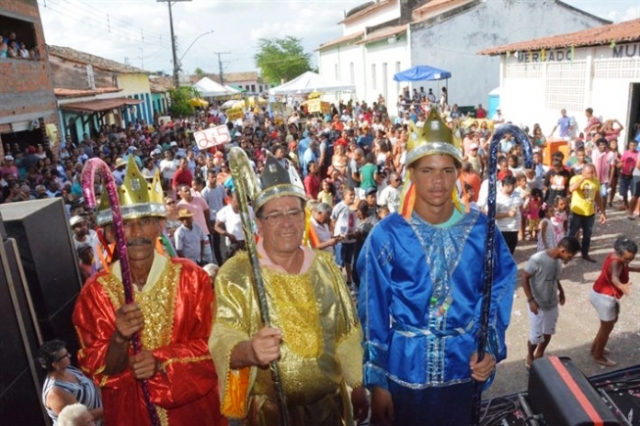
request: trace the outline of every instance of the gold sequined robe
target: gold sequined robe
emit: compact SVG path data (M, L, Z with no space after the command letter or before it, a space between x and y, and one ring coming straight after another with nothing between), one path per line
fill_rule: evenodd
M227 425L227 420L220 415L217 387L217 376L207 346L207 341L211 329L213 294L208 275L192 262L184 259L170 259L156 253L149 277L142 291L135 291L135 300L142 310L145 321L141 334L142 348L152 352L155 358L162 363L162 369L148 381L151 398L163 426ZM91 277L80 293L74 310L73 319L81 346L78 356L80 366L85 374L93 379L101 388L104 406L104 425L141 426L151 425L139 383L128 368L116 375L109 376L104 374L106 354L111 337L115 331L115 312L125 301L119 266L116 262L108 273L104 271Z
M315 251L309 270L300 274L288 274L265 267L261 268L269 305L272 326L282 330L283 336L279 366L292 424L303 426L352 424L351 404L345 386L356 387L362 384L362 333L348 289L330 254ZM229 366L231 351L239 343L249 339L262 328L258 303L250 278L250 266L247 254L241 251L224 264L216 278L216 317L209 343L210 350L220 377L219 384L223 415L235 418L244 418L244 425L277 425L278 410L269 369L247 368L232 370Z

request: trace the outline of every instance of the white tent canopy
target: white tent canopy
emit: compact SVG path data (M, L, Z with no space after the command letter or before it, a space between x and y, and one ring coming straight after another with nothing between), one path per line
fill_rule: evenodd
M314 92L330 93L333 92L355 92L355 85L351 84L347 84L339 81L329 79L311 71L309 71L288 82L269 90L269 94L280 95L285 95L308 94Z
M199 92L201 96L206 98L209 97L227 96L239 93L237 90L230 87L224 86L212 80L207 77L204 77L192 86Z

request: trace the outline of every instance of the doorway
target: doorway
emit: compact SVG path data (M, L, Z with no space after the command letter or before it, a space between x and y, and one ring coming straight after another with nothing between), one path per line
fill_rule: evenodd
M635 137L640 131L640 83L630 83L629 103L629 107L628 109L629 113L627 123L628 135L626 143L627 142L635 138Z

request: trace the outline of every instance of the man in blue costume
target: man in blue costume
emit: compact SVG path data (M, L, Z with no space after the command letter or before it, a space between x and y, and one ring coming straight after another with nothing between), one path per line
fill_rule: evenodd
M473 410L474 381L491 382L496 363L506 358L505 332L509 322L516 279L516 265L500 233L496 233L495 266L486 357L478 363L476 353L478 344L484 279L483 262L487 232L487 217L474 209L466 209L458 203L456 184L460 174L462 159L460 151L453 143L453 134L433 108L422 128L412 128L406 161L410 182L401 205L402 214L391 214L376 226L365 243L357 264L361 279L358 309L364 332L364 383L372 392L372 421L379 425L448 425L465 426L470 424Z

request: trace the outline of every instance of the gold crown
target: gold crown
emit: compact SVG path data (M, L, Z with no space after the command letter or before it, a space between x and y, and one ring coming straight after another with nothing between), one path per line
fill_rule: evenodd
M436 107L432 108L422 127L417 127L410 120L409 127L409 138L407 148L407 152L406 165L408 166L420 158L430 155L449 155L461 163L462 157L459 147L455 142L452 131L442 119Z
M153 180L150 184L140 172L135 162L133 155L129 155L124 179L122 185L117 189L121 212L123 220L145 217L166 217L166 208L158 170L156 170ZM111 207L106 189L104 187L98 208L96 221L99 226L110 224L113 219Z

